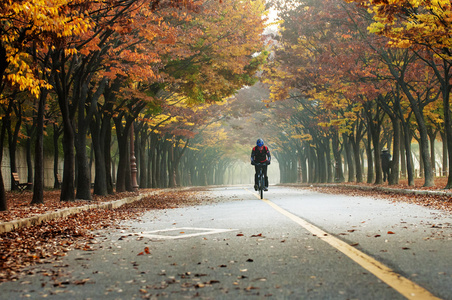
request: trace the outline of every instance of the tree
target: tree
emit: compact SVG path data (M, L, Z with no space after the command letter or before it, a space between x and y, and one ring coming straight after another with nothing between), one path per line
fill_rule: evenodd
M35 97L39 97L42 89L52 88L49 83L42 77L36 57L38 53L49 51L49 46L58 44L68 37L82 33L89 27L90 22L75 10L71 16L66 15L65 11L72 5L72 1L37 1L7 1L0 8L1 31L0 54L0 93L4 95L5 87L10 87L13 93L26 90ZM0 209L6 210L6 202L4 188L0 188ZM3 187L3 178L0 172L1 187ZM5 113L13 112L8 108ZM0 152L4 151L1 146ZM9 97L9 101L13 100Z
M370 32L386 36L391 40L387 43L391 46L399 48L410 48L432 68L440 84L444 109L444 119L449 160L449 171L448 182L445 188L452 188L452 133L450 105L450 89L451 91L450 79L452 75L451 70L451 40L450 38L452 29L451 22L452 9L450 1L441 0L435 1L411 1L405 0L393 1L391 4L383 2L370 0L372 1L354 1L365 7L370 9L374 17L374 22L369 28Z

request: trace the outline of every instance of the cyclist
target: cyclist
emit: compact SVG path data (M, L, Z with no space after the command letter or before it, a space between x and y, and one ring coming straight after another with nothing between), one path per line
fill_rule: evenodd
M255 167L255 181L254 188L257 192L258 186L258 176L259 168L262 168L265 178L265 186L264 191L268 191L268 187L267 166L270 164L271 158L270 152L267 146L264 146L264 142L263 140L259 138L256 143L256 146L252 148L251 157L251 164L256 166ZM254 164L256 163L263 163L266 165L264 166L258 166Z

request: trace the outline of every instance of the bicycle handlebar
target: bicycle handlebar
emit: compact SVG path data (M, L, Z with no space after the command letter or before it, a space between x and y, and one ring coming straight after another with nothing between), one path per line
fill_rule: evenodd
M256 163L255 161L254 165L257 166L267 166L268 164L268 162L262 163Z

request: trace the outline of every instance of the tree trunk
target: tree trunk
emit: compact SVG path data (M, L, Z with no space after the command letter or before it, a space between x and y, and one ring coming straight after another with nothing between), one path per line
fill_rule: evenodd
M57 124L53 123L53 146L54 152L53 163L54 185L54 189L58 189L61 188L61 182L58 180L59 174L58 166L59 162L59 140L60 132L61 132Z
M448 158L448 180L445 188L447 189L451 189L452 187L452 124L450 108L450 98L449 100L450 90L449 86L448 84L448 89L443 88L443 100L445 120L445 126L446 138ZM449 81L448 79L447 82L449 85ZM446 165L443 167L446 168Z
M348 135L344 134L343 135L344 147L348 165L348 182L353 182L356 180L355 169L354 161L352 158L352 150L350 138Z
M405 123L407 122L402 121L402 127L404 131L404 141L405 147L404 145L405 150L406 162L407 171L408 183L409 186L414 186L414 173L412 159L411 154L412 156L411 149L411 135L409 127L408 129L408 124Z
M427 129L424 118L423 110L423 106L420 106L420 99L415 99L411 93L411 91L404 80L402 76L399 77L395 76L397 78L398 82L404 93L407 97L411 105L410 106L415 116L416 121L418 125L418 129L420 134L420 150L424 166L424 172L425 178L423 187L429 187L434 186L434 181L431 162L429 151L428 138Z
M430 155L432 167L432 172L434 177L435 177L436 171L435 149L435 142L437 133L438 132L433 129L431 129L426 132L428 132L428 136L430 143Z
M448 154L446 137L446 133L441 131L440 130L440 134L442 142L442 171L440 175L443 176L447 176L448 172L447 173L448 161Z
M3 177L2 170L1 166L0 168L0 211L4 211L8 210L7 203L6 194ZM5 117L4 117L1 122L2 126L1 125L0 138L0 166L2 161L3 157L3 150L5 137L6 133L5 122ZM5 111L5 116L7 116L9 111Z
M44 116L45 104L48 92L46 90L42 90L38 104L38 110L36 126L36 133L35 156L35 176L33 188L33 193L32 204L40 204L44 203L43 195L44 185L44 152L43 147L44 125Z
M140 131L140 138L139 142L140 146L138 151L139 155L137 155L139 158L139 175L140 173L139 182L139 186L142 188L148 188L148 173L148 165L149 157L147 157L147 151L146 147L148 139L148 135L146 134L148 127L144 125Z
M353 153L354 164L356 173L356 182L360 184L363 180L363 176L360 157L360 147L362 136L362 131L363 127L362 122L357 121L359 122L356 125L354 134L350 136L350 140L352 145Z
M407 178L407 167L406 163L405 146L404 137L403 126L401 126L401 130L400 131L401 135L400 150L400 159L401 165L400 170L402 179L403 178Z
M64 161L62 185L60 197L60 201L74 201L75 197L74 174L75 170L74 153L74 133L75 135L73 119L77 108L75 107L70 107L68 95L70 83L64 67L66 60L64 52L57 50L52 54L53 69L58 71L54 73L54 86L56 91L61 114L62 115L63 133L63 149L64 155L63 159Z
M116 184L116 192L125 192L126 190L126 166L128 162L127 152L128 142L127 144L128 138L129 137L125 134L117 134L118 144L119 156ZM118 133L118 127L117 129L117 133Z
M367 183L373 183L374 179L374 171L373 167L374 167L373 159L372 142L370 130L368 128L367 133L366 153L367 159L367 164L368 168L367 173Z
M326 152L322 143L320 143L322 142L318 143L317 151L318 157L318 176L318 182L323 183L325 183L327 180L326 163L326 158L325 160L326 154ZM293 182L293 180L290 180L290 182ZM293 158L291 157L290 157L291 159Z
M76 198L84 200L92 200L91 189L90 174L88 157L86 149L87 144L86 141L86 131L83 125L79 123L79 131L77 135L76 142L76 146L77 172L77 189Z
M101 133L102 127L100 123L100 117L98 113L92 121L90 126L91 130L92 142L92 148L94 152L94 163L95 173L93 194L103 196L108 195L107 182L106 169L104 153L106 152L104 148L105 144L104 139L106 135Z
M392 119L391 119L393 127L393 148L392 161L390 165L391 166L388 181L389 186L390 185L395 185L399 183L399 168L400 146L400 120L396 118Z
M307 165L306 160L307 162L307 156L305 148L308 146L304 145L303 150L299 152L300 159L299 159L301 171L301 182L303 183L307 183L308 181L307 173L308 173Z
M14 109L16 116L16 122L13 131L11 125L11 119L7 117L8 123L7 129L8 135L8 140L10 160L11 178L11 182L14 182L12 172L18 172L16 162L16 157L18 141L18 136L20 129L22 121L22 116L21 109L19 101L15 104L20 107ZM17 190L17 188L13 183L11 190ZM12 98L10 101L16 102Z
M103 78L97 87L97 89L94 93L90 92L91 76L88 76L84 73L80 73L79 77L76 81L79 85L75 84L78 89L76 88L74 92L74 98L78 97L77 101L78 105L78 130L76 135L77 179L77 199L92 200L91 189L91 171L89 165L89 161L86 149L87 147L87 142L86 137L90 123L98 127L101 125L92 122L94 114L97 110L97 104L100 97L104 92L107 79ZM102 170L102 174L105 168L102 166L97 169ZM99 157L101 151L98 146L97 150ZM95 130L99 130L97 127Z
M338 132L335 129L333 132L332 147L333 151L333 155L335 159L335 182L344 182L345 180L342 167L342 160L341 153L342 149L340 148L340 144Z
M74 201L75 199L74 174L75 170L74 159L75 158L74 151L74 135L72 122L70 121L68 117L63 117L63 142L64 162L63 173L62 186L60 198L61 201ZM63 112L63 116L65 115ZM62 105L66 106L65 104Z
M330 183L334 182L333 167L332 161L331 158L331 148L330 144L331 140L330 137L327 137L326 140L326 154L327 172L327 182Z
M32 160L32 154L31 156L32 148L32 138L34 134L34 128L27 133L28 135L26 143L26 152L27 172L27 183L31 183L34 181L33 178L33 169L34 171ZM33 187L29 185L28 187L27 185L27 189L31 189Z
M8 210L6 198L6 194L4 184L2 172L0 167L0 211L6 211ZM1 158L0 160L1 162Z
M308 168L309 172L308 177L308 182L311 183L315 183L315 170L316 172L315 163L315 154L311 146L309 146L308 149ZM284 174L283 172L282 174Z

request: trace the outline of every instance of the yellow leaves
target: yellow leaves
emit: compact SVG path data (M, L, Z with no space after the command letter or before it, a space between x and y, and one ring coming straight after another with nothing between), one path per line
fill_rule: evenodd
M405 40L392 41L387 44L392 45L393 45L397 47L398 48L410 48L408 47L412 46L412 42L409 40L403 39Z
M2 44L5 48L7 55L8 67L5 73L5 79L14 87L20 90L27 90L34 96L39 96L40 88L50 88L50 85L41 79L41 71L37 69L37 65L33 61L33 57L27 54L27 49L33 45L38 53L48 51L50 46L53 50L56 44L64 44L66 38L82 34L91 28L91 20L78 15L77 10L71 11L68 5L73 5L73 1L65 0L50 0L46 1L38 0L26 0L24 1L12 1L0 11L0 19L2 23L2 31L9 33L1 35ZM72 55L76 53L76 49L65 49L66 55Z
M419 0L398 0L382 1L370 0L365 2L368 7L369 13L373 15L374 22L368 27L369 33L382 34L391 39L390 46L401 48L407 48L414 44L427 45L437 49L440 52L451 47L452 43L449 38L452 33L452 10L450 1L440 0L425 1ZM362 1L356 0L354 2L360 2Z
M68 56L74 55L78 53L77 49L73 48L66 48L65 50L64 48L65 55Z
M313 140L312 135L308 134L294 134L296 135L292 135L291 138L296 139L298 139L304 141L309 141Z
M385 27L385 25L383 23L379 22L374 22L376 23L372 23L369 27L368 25L368 31L371 33L378 33L382 32Z

